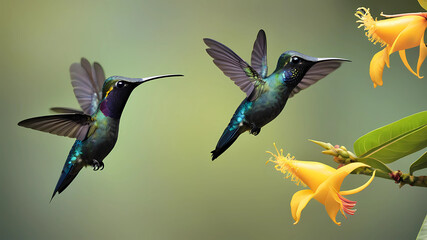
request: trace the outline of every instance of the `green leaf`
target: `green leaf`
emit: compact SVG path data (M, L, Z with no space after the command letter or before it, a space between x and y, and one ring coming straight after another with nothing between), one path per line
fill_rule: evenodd
M418 240L427 239L427 214L421 226L421 228L416 239Z
M410 174L413 175L413 172L426 168L427 168L427 152L425 152L420 158L411 164L410 169Z
M387 167L384 163L378 160L370 158L358 158L357 161L360 162L364 163L371 166L373 168L378 169L384 172L385 173L391 173L392 171L391 169Z
M404 118L395 122L368 133L357 140L354 144L354 148L356 155L360 158L369 158L378 160L384 163L391 163L403 157L426 147L427 147L427 110Z

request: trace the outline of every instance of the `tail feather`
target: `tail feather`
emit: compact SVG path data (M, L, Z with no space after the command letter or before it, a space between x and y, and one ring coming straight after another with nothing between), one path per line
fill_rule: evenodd
M224 131L220 139L217 144L216 149L211 152L212 154L212 161L214 160L230 147L235 141L239 136L241 134L247 130L243 127L233 127L229 125Z
M82 169L83 165L83 164L74 163L69 163L69 161L68 160L65 164L60 177L53 193L50 201L52 201L53 197L57 194L56 193L60 194L61 192L65 190L78 174L81 169Z
M81 141L77 140L74 144L66 160L59 179L53 193L50 201L52 201L53 197L58 193L59 194L66 189L78 174L83 167L84 165L83 160L82 162L80 158L82 143Z

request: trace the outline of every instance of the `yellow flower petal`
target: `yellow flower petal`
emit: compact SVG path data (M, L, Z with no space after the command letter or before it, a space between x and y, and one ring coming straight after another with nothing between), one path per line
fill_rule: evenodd
M424 17L416 16L408 16L404 17L399 17L402 18L412 18L413 19L410 24L401 31L393 43L391 48L389 52L389 55L394 52L415 47L419 45L420 44L419 39L422 39L422 37L427 26L427 21ZM394 18L392 19L389 20L397 19L399 18Z
M332 221L338 225L342 224L336 221L336 215L339 211L343 212L343 208L344 208L342 200L339 198L338 194L342 195L346 195L355 193L359 192L368 186L372 181L374 177L374 174L368 182L358 188L351 190L347 191L339 192L343 179L354 170L360 167L368 167L368 165L361 163L352 163L342 167L337 170L336 174L335 174L322 183L316 191L313 197L321 203L324 204L327 212ZM355 211L350 209L349 210L348 205L345 210L351 214ZM353 203L351 207L354 207L355 202ZM349 200L344 199L348 202Z
M411 26L426 19L422 18L424 17L416 16L403 16L399 17L396 17L383 20L380 20L376 21L375 28L375 34L383 41L389 45L392 45L396 40L401 33L403 31L409 26Z
M426 11L427 9L427 0L418 0L418 1L422 8L423 7Z
M370 179L363 185L357 188L350 190L344 191L340 191L339 194L342 195L349 195L357 193L365 189L366 187L370 185L370 184L373 180L375 176L376 171L374 171Z
M398 18L393 18L382 20L380 20L376 21L375 33L377 36L379 38L387 44L392 45L395 40L399 35L410 23L413 19L406 17L400 17Z
M345 177L349 174L354 170L360 167L368 167L370 166L363 163L357 162L356 162L354 163L348 164L338 169L337 170L335 174L330 177L318 187L321 189L322 185L326 185L323 187L330 186L338 192ZM317 190L316 193L317 195Z
M387 48L386 48L375 54L370 63L370 76L375 88L377 85L382 86L383 84L382 78L384 67L386 63L386 60L388 60Z
M271 154L275 159L271 159L266 162L275 162L275 169L282 172L284 174L298 185L301 183L304 185L306 185L312 189L317 189L320 183L324 182L325 180L336 172L336 169L324 164L318 162L306 161L300 161L296 160L288 154L285 157L283 154L283 149L278 150L276 146L277 155L270 152L266 152Z
M298 224L301 214L302 211L308 203L312 198L314 193L311 189L306 189L304 190L299 191L293 195L290 205L291 207L292 216L295 221L294 224Z
M339 210L342 209L341 205L341 201L338 196L336 192L333 188L328 191L328 195L327 195L324 203L325 207L326 210L329 216L334 223L340 226L341 224L341 222L337 222L336 220L336 216Z
M308 161L301 161L295 160L291 162L294 170L292 173L306 185L313 190L318 188L318 186L336 172L336 169L324 164L318 162Z
M406 57L406 53L405 50L401 50L400 52L399 50L399 55L406 68L413 74L418 77L419 77L412 69L409 64Z
M420 68L427 55L427 47L425 43L424 42L424 33L423 36L421 38L419 53L419 57L417 65L417 74L419 77L419 74ZM427 2L427 0L425 1ZM425 4L427 5L427 3Z

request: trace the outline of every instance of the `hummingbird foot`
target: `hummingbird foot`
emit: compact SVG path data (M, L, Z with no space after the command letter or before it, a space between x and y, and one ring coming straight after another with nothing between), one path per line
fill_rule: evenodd
M92 166L93 164L93 169L94 171L103 170L104 168L104 163L102 161L100 162L95 159L93 159Z
M262 128L257 127L254 125L252 125L252 129L250 130L250 134L254 134L252 135L256 136L260 133L261 129Z

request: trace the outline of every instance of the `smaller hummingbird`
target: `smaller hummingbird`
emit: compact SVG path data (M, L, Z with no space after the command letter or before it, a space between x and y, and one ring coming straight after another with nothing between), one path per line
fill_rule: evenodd
M104 165L103 161L113 148L117 140L120 119L126 103L130 95L135 88L143 83L160 78L183 76L178 74L168 75L162 75L144 78L130 78L118 76L113 76L106 79L103 69L99 63L95 62L92 67L87 59L82 58L80 63L73 63L70 67L70 71L71 81L75 95L83 111L69 108L57 107L50 109L59 114L55 115L37 117L24 120L18 123L19 126L25 127L62 136L65 136L77 139L72 147L66 160L61 174L51 198L65 190L74 179L82 168L86 166L92 166L95 171L104 169Z
M207 38L203 39L205 43L209 48L205 50L212 58L217 67L221 69L242 91L246 93L246 97L238 107L212 153L212 160L214 160L230 147L241 134L248 131L255 136L259 134L261 128L277 117L283 109L288 99L297 93L315 83L329 74L341 66L341 63L350 60L339 58L317 58L305 55L295 51L285 51L279 58L276 69L271 75L267 76L267 49L265 32L261 29L258 34L254 44L251 59L251 65L248 64L229 48L222 44L212 39Z

